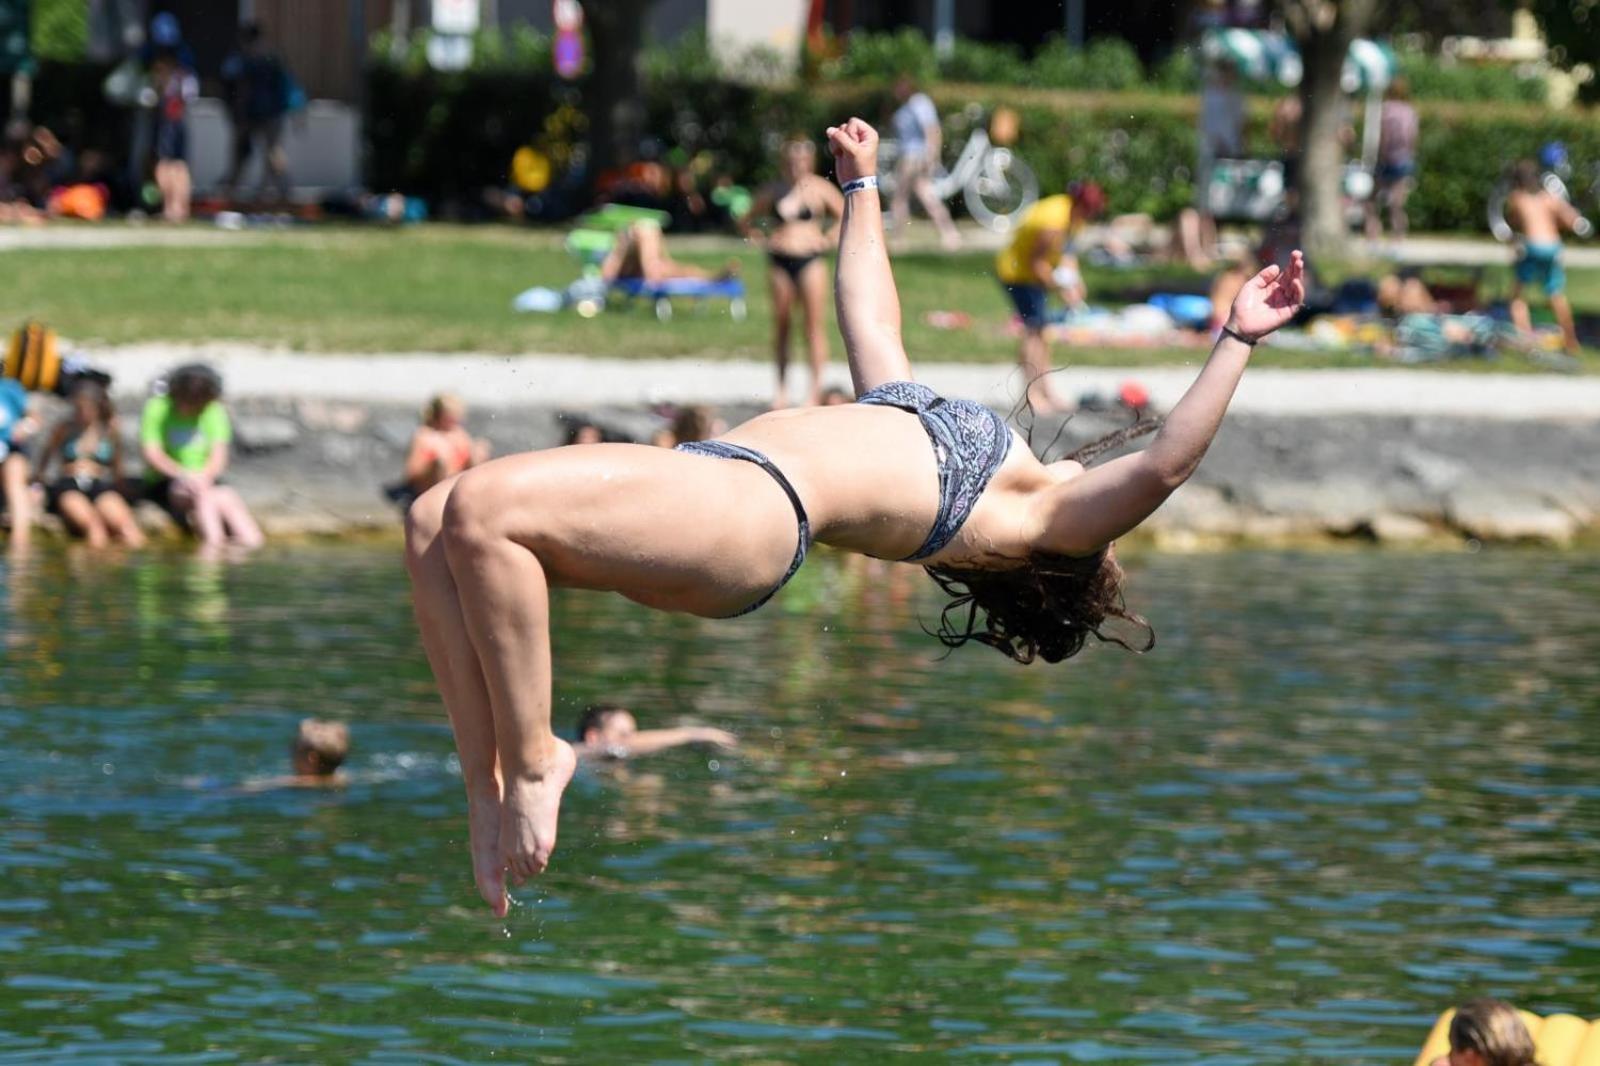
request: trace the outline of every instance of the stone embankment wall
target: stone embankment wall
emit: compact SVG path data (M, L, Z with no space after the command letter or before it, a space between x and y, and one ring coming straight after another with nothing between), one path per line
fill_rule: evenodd
M1600 524L1600 423L1593 420L1472 418L1451 416L1327 415L1231 415L1197 475L1148 524L1147 531L1159 545L1183 547L1242 540L1265 542L1358 537L1390 542L1449 540L1569 542ZM418 414L411 408L319 400L252 399L236 402L237 459L231 476L276 534L330 535L362 530L398 530L400 512L382 496L381 486L396 479ZM492 440L496 454L557 445L565 439L564 412L553 408L488 409L478 405L472 413L472 429ZM663 421L639 409L595 409L580 413L612 431L645 440ZM1071 421L1063 442L1088 440L1118 425L1107 415L1081 414ZM1035 443L1050 441L1056 425L1036 427ZM723 416L735 421L756 411L725 407Z

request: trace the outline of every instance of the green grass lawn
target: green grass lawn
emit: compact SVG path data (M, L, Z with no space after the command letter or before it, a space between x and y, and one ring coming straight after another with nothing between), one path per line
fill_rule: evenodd
M0 252L0 321L40 317L74 340L104 342L242 340L312 351L460 351L576 353L632 357L766 358L770 347L765 265L759 253L740 247L738 256L750 292L748 321L733 322L722 307L684 308L669 324L658 323L647 307L613 308L590 320L574 314L516 314L509 308L513 295L531 285L562 287L577 275L577 263L561 249L557 234L496 227L466 228L437 225L398 230L320 228L248 235L237 244L108 248L47 248ZM992 277L990 255L922 253L895 258L908 348L918 360L1005 361L1015 357L1008 302ZM1095 299L1110 302L1154 285L1204 291L1205 279L1180 268L1086 272ZM1117 349L1057 348L1056 362L1079 365L1145 365L1194 362L1204 353L1198 348ZM1370 365L1370 358L1355 355L1307 355L1263 349L1260 361L1268 365L1319 366ZM1600 312L1600 271L1570 271L1572 299L1579 308ZM736 246L695 242L680 258L718 268ZM933 310L962 310L973 316L970 329L940 331L925 324L924 315ZM1503 270L1489 272L1488 292L1503 291L1508 279ZM1589 357L1586 368L1600 368L1600 359Z

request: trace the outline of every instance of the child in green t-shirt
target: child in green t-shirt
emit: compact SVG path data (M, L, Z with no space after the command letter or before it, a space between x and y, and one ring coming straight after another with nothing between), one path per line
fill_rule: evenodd
M221 378L208 366L193 364L177 368L169 375L167 393L152 397L145 405L140 419L140 445L146 465L146 497L166 509L178 521L193 531L204 545L218 545L231 542L246 547L260 546L264 536L237 491L219 481L229 462L231 423L221 400Z

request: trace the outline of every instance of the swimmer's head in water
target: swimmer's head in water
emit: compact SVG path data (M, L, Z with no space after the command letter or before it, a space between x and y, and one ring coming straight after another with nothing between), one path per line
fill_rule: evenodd
M1449 1029L1450 1066L1535 1066L1535 1043L1516 1010L1504 1002L1492 999L1478 999L1459 1006L1453 1018Z
M349 749L349 729L344 723L309 718L301 721L291 749L291 759L294 772L302 776L328 776L333 774L346 759Z
M578 422L571 425L567 432L566 443L570 445L575 444L596 444L604 442L604 432L595 424L588 422Z
M927 567L929 575L954 599L941 612L939 628L932 634L951 649L973 640L992 647L1023 664L1039 659L1054 663L1078 654L1090 636L1142 653L1155 645L1153 631L1143 618L1126 610L1123 595L1123 572L1110 546L1093 557L1079 558L1037 552L1020 565L1003 570ZM1128 627L1127 636L1108 628L1113 622Z
M618 705L597 704L586 707L578 722L576 732L579 743L605 748L623 745L637 732L637 721L630 711Z
M707 440L716 435L715 414L710 407L702 405L692 405L679 410L673 420L671 431L674 444Z

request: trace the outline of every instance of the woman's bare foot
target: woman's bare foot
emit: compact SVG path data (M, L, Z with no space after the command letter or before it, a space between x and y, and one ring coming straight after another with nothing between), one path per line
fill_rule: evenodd
M555 846L561 797L576 768L577 756L568 742L552 737L554 746L547 761L506 779L499 831L499 861L510 884L519 885L544 871Z
M508 902L504 864L500 861L499 838L502 805L498 795L485 794L469 798L469 831L474 880L480 894L497 917L504 917L508 909Z

